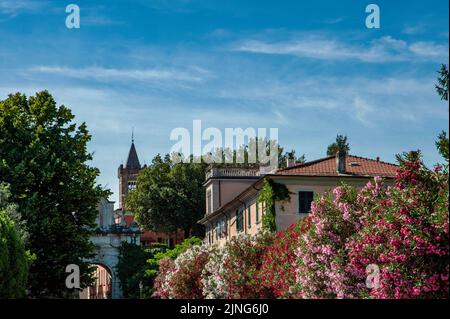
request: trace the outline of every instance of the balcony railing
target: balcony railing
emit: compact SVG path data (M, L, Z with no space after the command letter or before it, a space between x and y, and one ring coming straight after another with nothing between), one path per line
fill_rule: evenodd
M258 168L212 168L206 172L206 180L210 178L225 177L256 177L260 176L260 169Z

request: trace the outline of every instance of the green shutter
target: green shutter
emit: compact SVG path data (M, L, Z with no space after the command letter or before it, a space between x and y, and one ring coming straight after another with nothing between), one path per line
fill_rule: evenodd
M257 200L256 205L256 223L259 223L259 203Z
M241 210L237 210L236 213L236 226L237 232L239 232L243 230L243 211Z
M251 210L249 206L247 209L247 220L248 218L247 222L249 229L251 226Z
M298 194L299 202L298 200L299 208L299 213L302 214L306 214L310 212L310 210L311 204L313 200L314 194L313 192L305 191L300 191Z

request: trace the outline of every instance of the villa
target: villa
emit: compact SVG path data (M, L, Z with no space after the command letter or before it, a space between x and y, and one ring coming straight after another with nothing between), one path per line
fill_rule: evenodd
M206 212L204 218L198 221L206 227L206 236L205 240L209 245L216 244L222 246L228 241L239 234L255 235L262 229L262 218L265 208L263 203L257 201L260 190L265 180L270 179L277 183L285 185L290 193L290 200L275 203L277 229L282 230L308 215L313 197L339 185L343 182L354 187L361 188L371 179L376 176L381 177L389 183L393 181L398 166L375 159L364 158L340 152L335 155L300 164L296 164L292 158L288 159L287 167L267 174L262 174L258 168L210 167L206 174L206 179L204 185L206 189Z

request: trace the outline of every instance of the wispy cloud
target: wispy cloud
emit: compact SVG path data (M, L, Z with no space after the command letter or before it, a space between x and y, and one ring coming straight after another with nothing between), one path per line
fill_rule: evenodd
M326 24L331 24L331 25L340 23L341 22L345 20L345 18L343 17L336 17L338 18L334 18L326 19L322 22Z
M421 34L425 32L426 28L423 24L416 24L414 25L407 25L403 28L402 33L405 34L410 35L414 35Z
M123 21L115 20L109 17L100 15L96 14L98 15L90 15L86 17L83 17L82 21L82 25L91 26L116 26L125 24Z
M303 38L286 41L276 42L249 39L242 41L231 48L235 51L279 55L289 55L307 58L325 60L357 60L370 63L380 63L410 61L445 61L448 57L448 46L428 41L408 43L408 42L387 36L372 41L367 45L357 45L334 38L329 38L313 36L303 37Z
M143 81L155 80L166 81L201 82L211 75L209 71L196 67L190 68L185 70L167 69L121 69L97 67L77 68L54 66L36 66L28 69L29 72L38 73L50 74L72 78L83 79L89 79L106 82L113 81L126 81L130 80Z
M283 110L283 124L296 126L295 118L288 114L326 114L344 118L355 121L367 127L374 127L383 126L394 119L407 123L413 122L425 117L437 118L445 116L445 109L429 107L440 102L434 91L434 79L412 76L384 77L376 79L361 76L353 77L341 77L318 75L309 75L295 81L285 81L273 79L267 79L263 82L242 81L235 85L231 84L217 91L210 93L220 99L224 99L230 102L260 106L261 110L268 109Z
M38 10L42 8L46 5L46 1L21 0L0 0L0 13L2 13L13 17L17 15L22 12L30 12Z

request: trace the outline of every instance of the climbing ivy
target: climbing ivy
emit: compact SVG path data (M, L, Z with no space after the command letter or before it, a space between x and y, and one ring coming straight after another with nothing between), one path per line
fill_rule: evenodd
M258 197L258 203L263 202L265 207L265 211L262 222L263 222L263 229L271 231L277 231L276 222L276 218L275 201L284 201L290 199L290 193L287 187L283 184L277 183L270 179L264 180L262 188L260 190Z

